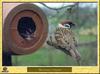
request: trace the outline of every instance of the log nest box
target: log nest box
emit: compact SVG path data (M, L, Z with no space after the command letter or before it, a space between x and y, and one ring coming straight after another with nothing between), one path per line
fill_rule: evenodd
M3 28L3 50L9 52L9 51L16 54L28 54L32 53L36 50L40 48L45 41L47 36L48 30L48 24L47 19L43 11L37 6L33 4L27 3L22 4L18 5L11 10L6 17L4 21ZM26 37L25 34L27 35L30 34L32 38L33 39L28 40L24 38Z

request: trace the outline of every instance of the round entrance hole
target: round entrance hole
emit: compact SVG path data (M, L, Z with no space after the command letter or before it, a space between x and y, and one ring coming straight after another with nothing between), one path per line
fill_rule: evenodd
M25 54L29 54L34 52L40 48L43 44L45 41L47 37L48 31L48 22L46 17L44 13L40 8L33 4L27 3L23 4L25 3L21 4L17 6L10 11L6 17L5 22L4 20L3 31L3 46L4 44L3 49L4 51L9 52L16 54L22 55ZM30 36L28 35L32 36L32 39L30 39L28 38L29 39L26 38Z
M18 30L20 36L25 39L29 39L27 38L32 36L31 35L36 31L36 26L34 20L30 17L21 17L18 22L17 30Z

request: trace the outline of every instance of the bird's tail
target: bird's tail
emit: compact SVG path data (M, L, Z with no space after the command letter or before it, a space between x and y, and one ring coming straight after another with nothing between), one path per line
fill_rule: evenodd
M78 65L80 65L80 61L81 57L79 52L76 50L69 50L71 56L77 61Z

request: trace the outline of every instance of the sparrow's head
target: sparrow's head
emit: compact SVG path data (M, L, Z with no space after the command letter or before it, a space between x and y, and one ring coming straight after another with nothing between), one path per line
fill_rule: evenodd
M71 21L69 20L66 20L62 21L59 25L59 27L66 28L70 29L71 28L76 25Z

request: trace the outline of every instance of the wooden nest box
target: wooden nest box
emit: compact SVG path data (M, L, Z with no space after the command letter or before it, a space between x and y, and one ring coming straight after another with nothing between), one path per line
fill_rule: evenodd
M4 13L3 12L3 17L5 16L6 18L4 20L2 32L3 32L3 51L7 52L11 52L17 54L28 54L32 53L40 48L45 41L47 36L48 30L48 24L47 19L43 11L37 6L33 4L27 3L22 4L17 5L13 8L12 9L12 10L7 13L7 15L6 17ZM25 39L26 38L22 35L26 33L27 35L29 31L29 33L33 38L29 40ZM8 8L10 8L9 6Z

